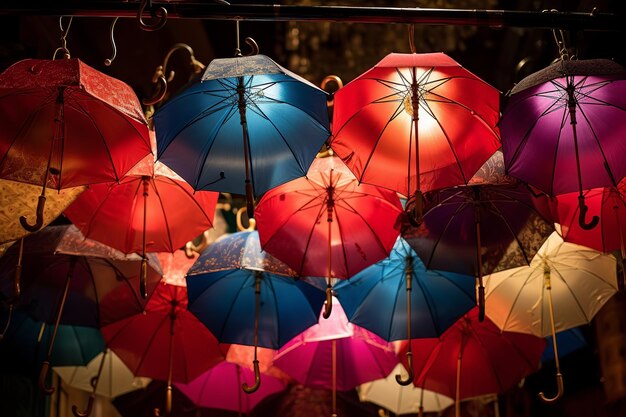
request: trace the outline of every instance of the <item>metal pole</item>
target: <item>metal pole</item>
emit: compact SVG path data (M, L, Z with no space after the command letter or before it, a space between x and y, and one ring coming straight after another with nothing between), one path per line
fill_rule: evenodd
M457 25L484 26L496 28L511 27L603 31L621 32L625 30L623 23L623 16L611 13L583 12L556 12L472 9L403 8L383 7L313 6L306 6L271 4L258 4L220 5L212 2L195 0L182 2L152 1L153 10L163 6L167 11L168 18L202 19L209 20L287 21L318 21L372 23L411 23L425 25ZM4 0L0 6L0 14L5 15L91 16L96 17L136 17L140 6L138 2L124 2L67 0L51 2L44 0Z

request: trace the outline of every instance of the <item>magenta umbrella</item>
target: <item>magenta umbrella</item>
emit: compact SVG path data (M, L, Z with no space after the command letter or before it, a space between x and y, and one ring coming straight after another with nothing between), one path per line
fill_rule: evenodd
M274 359L274 365L283 370L297 381L305 386L332 390L333 394L332 414L336 416L336 390L348 391L363 383L387 377L399 361L392 344L365 329L348 322L347 317L337 299L333 298L333 314L327 319L320 318L319 322L294 338L279 350Z
M241 413L249 413L260 401L273 394L283 391L287 385L286 381L267 375L263 375L263 384L253 393L243 393L240 388L244 382L251 386L255 384L255 373L250 369L227 361L223 361L211 368L187 384L174 384L177 388L191 400L196 406L229 410Z

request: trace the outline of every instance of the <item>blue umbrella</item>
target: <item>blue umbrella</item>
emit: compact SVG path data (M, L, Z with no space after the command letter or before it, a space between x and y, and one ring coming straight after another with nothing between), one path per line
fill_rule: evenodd
M204 323L220 342L255 346L255 357L253 363L257 375L255 386L245 390L253 393L258 387L259 377L256 346L277 349L307 328L317 323L319 314L326 297L323 290L300 279L294 278L295 272L282 262L261 250L257 231L236 233L222 238L207 248L189 270L187 276L188 297L189 301L188 309Z
M573 328L556 333L559 357L562 357L588 346L588 344L581 330L577 328ZM551 336L546 338L548 342L541 358L542 363L554 360L555 358L553 345Z
M404 239L399 237L389 257L369 267L347 280L341 282L335 286L335 291L350 321L371 331L389 341L416 338L431 338L438 337L476 304L475 282L474 277L450 272L427 270L418 256ZM406 381L397 380L404 385ZM408 384L412 378L410 374Z
M246 194L251 215L253 197L285 182L304 175L316 154L330 134L327 110L327 93L263 55L253 55L213 60L208 66L201 79L158 110L153 117L157 138L158 158L176 172L197 190L208 190Z

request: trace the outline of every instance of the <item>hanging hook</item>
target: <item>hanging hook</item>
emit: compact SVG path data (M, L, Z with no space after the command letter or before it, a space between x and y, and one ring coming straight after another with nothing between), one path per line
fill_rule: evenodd
M106 66L110 66L115 59L116 58L117 50L114 35L115 26L118 20L118 17L115 17L112 22L110 28L110 40L112 48L112 54L110 58L105 59L104 63Z
M63 24L63 16L59 16L59 26L61 33L60 42L61 40L61 46L56 49L53 54L53 59L55 59L57 53L62 52L65 59L70 59L70 53L67 47L67 38L73 18L72 16L69 17L68 24L64 29Z
M189 53L190 57L190 65L195 76L205 69L205 65L196 59L192 48L188 45L184 43L176 43L167 53L162 64L157 67L152 78L152 83L157 85L156 95L151 98L142 100L143 104L148 106L156 104L163 100L167 91L168 83L174 80L175 75L175 71L170 71L167 77L165 76L170 58L175 51L183 49Z
M152 5L152 0L142 0L136 18L140 28L146 31L155 31L160 29L164 27L167 21L167 17L168 13L164 7L160 7L155 10ZM152 18L159 20L151 24L144 22L142 16L146 8L147 7Z
M236 220L237 230L240 231L254 231L256 228L256 220L253 218L248 218L248 226L244 227L242 219L242 215L245 210L247 214L247 210L242 209L244 208L239 208L236 213Z
M244 41L251 49L249 53L243 54L240 47L240 42L239 40L240 36L239 23L239 19L236 19L236 44L235 55L236 57L249 56L257 55L259 52L259 47L257 43L254 39L250 37L245 37Z

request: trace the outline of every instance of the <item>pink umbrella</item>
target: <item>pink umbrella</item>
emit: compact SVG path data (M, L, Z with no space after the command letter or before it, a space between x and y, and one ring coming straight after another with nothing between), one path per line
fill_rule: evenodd
M187 384L175 384L177 388L187 396L196 405L200 407L223 409L243 413L248 413L262 400L268 396L279 392L285 389L287 385L286 381L263 374L263 384L254 392L249 394L243 393L240 388L244 382L251 386L255 383L255 374L250 368L226 361L222 361Z
M280 349L274 359L274 365L282 369L301 384L311 387L329 389L333 390L333 415L336 415L336 390L348 391L363 383L383 378L393 370L398 361L393 345L372 333L349 322L337 299L333 298L334 310L329 319L320 319L318 323L297 336Z

